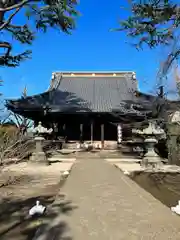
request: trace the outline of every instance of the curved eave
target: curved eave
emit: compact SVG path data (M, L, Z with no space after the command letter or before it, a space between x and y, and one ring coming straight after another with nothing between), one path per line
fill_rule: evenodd
M76 106L68 108L70 107L67 106L61 107L57 105L53 105L47 110L47 114L56 114L58 113L63 114L81 113L85 113L92 114L90 113L97 114L95 113L103 114L107 114L105 113L111 114L115 116L117 114L122 116L131 117L140 117L144 118L146 114L143 112L137 111L133 109L126 109L123 111L119 108L111 110L113 111L98 112L94 112L89 109L85 108L77 108ZM36 112L43 113L44 111L43 107L38 107L32 106L24 108L15 106L11 103L7 103L7 108L12 111L19 114L28 115L26 114L32 112Z
M39 106L40 107L35 106L31 105L33 106L28 106L26 107L13 105L11 102L11 104L7 103L4 105L6 106L8 110L10 110L14 112L25 111L43 111L43 108Z

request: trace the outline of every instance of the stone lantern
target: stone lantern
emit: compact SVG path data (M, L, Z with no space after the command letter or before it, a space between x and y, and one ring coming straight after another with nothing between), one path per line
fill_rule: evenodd
M44 151L43 150L43 144L44 140L45 140L43 136L45 133L49 133L49 135L53 131L51 127L49 130L47 128L43 127L41 122L39 122L38 126L33 129L33 132L36 134L34 139L35 141L35 152L32 154L31 159L34 162L39 163L43 163L47 165L48 165L48 162Z
M157 154L154 149L155 144L158 142L157 139L157 138L161 137L165 134L163 129L162 129L159 127L153 122L149 122L149 123L148 127L142 130L137 130L133 131L140 135L142 135L145 137L144 144L145 142L147 152L146 153L143 158L142 162L142 166L145 167L149 166L147 165L151 165L154 167L158 167L162 164L161 159Z

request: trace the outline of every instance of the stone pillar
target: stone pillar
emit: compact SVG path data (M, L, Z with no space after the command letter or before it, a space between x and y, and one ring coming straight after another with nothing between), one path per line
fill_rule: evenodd
M122 141L122 128L121 124L118 124L117 127L117 142L119 145Z
M49 165L49 163L43 150L43 144L44 138L39 136L37 137L35 137L35 152L32 154L31 159L32 162L42 164Z

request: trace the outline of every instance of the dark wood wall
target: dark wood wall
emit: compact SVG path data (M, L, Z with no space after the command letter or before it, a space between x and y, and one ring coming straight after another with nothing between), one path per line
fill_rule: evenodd
M74 123L73 125L69 123L67 123L66 126L66 134L69 140L76 140L80 139L80 123ZM116 126L107 122L108 123L104 123L104 140L112 140L116 141L117 139L117 130ZM101 139L101 124L97 122L93 122L93 140L98 141L102 140ZM90 140L91 138L91 124L89 123L83 123L83 140Z
M103 115L99 114L57 114L55 115L48 116L44 119L43 123L48 127L52 127L53 122L58 124L58 129L59 135L61 135L65 134L69 140L79 140L80 138L80 133L81 133L80 129L83 129L82 134L83 132L83 140L91 140L91 133L93 133L93 138L93 140L98 141L100 141L102 137L101 133L103 128L104 128L104 140L112 140L116 141L117 139L117 128L116 124L112 124L113 119L110 117L104 114ZM92 131L92 125L93 127L93 132ZM101 126L104 125L103 127Z

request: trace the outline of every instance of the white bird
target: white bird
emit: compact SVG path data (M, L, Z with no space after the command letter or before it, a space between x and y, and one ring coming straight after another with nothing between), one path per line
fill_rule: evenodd
M63 174L63 176L68 176L69 175L69 171L64 171Z
M126 175L130 175L129 171L125 170L124 173Z
M176 214L180 215L180 201L178 201L178 203L175 207L171 207L171 211L176 213Z
M46 207L40 204L40 201L36 201L36 205L32 207L29 211L29 215L32 216L36 215L36 214L40 215L44 214L44 213L46 209Z

